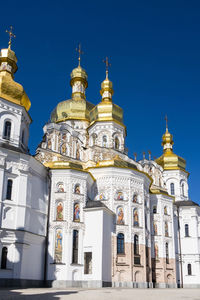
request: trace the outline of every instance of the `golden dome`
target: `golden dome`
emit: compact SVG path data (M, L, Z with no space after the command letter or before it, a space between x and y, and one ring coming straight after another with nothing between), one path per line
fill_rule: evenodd
M177 155L173 152L173 144L174 144L173 140L173 136L168 132L168 128L166 128L166 132L165 133L162 137L162 143L164 154L155 160L158 164L162 166L164 170L176 170L178 169L185 170L186 166L186 161L181 157Z
M71 73L71 78L70 85L73 86L74 82L78 80L84 81L82 82L86 85L85 86L86 89L88 85L87 78L88 80L88 76L85 70L79 65L78 67L73 69Z
M172 147L174 143L173 140L173 138L172 133L171 135L168 131L168 128L166 128L166 131L164 135L163 133L162 140L162 145L163 147L168 144L172 145L170 146Z
M14 74L17 70L17 58L14 51L13 51L9 48L7 49L1 49L0 56L0 97L18 105L24 106L27 111L30 109L31 103L27 95L24 90L23 86L18 83L14 81Z
M72 99L71 99L60 102L53 111L51 115L51 121L54 122L62 122L70 119L79 120L83 120L90 121L90 112L94 106L93 104L83 99L76 100Z
M120 125L124 126L123 121L123 112L122 108L112 102L112 96L114 92L113 90L113 86L112 82L108 79L108 71L106 71L106 78L103 82L102 81L100 94L102 95L102 100L99 104L94 107L90 113L91 126L94 122L99 121L115 121L115 122L120 124Z

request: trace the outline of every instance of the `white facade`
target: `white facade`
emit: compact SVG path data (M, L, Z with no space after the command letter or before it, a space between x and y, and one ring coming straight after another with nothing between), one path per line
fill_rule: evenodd
M29 103L21 87L22 101L18 103L18 94L19 88L10 77L12 68L16 69L16 59L12 51L7 49L9 57L0 55L0 75L9 85L9 89L0 88L6 96L0 98L0 277L0 285L33 285L45 283L50 286L61 287L73 286L94 287L108 286L119 287L195 287L200 286L200 211L198 204L189 200L188 191L188 173L185 169L185 161L174 154L172 148L173 144L172 137L167 128L163 138L164 155L156 161L144 159L140 161L135 161L129 157L125 146L126 128L123 123L123 110L112 102L113 88L107 74L101 86L102 102L96 106L86 101L87 75L80 65L72 71L71 79L72 91L72 99L60 102L52 113L50 122L44 126L44 136L37 149L35 158L28 154L29 127L31 119L27 111ZM10 81L13 88L13 93L10 93ZM5 58L9 58L5 68Z

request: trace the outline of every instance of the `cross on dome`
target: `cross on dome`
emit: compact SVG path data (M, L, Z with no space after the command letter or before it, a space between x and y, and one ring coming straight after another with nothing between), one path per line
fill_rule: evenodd
M102 61L105 63L106 67L106 79L108 79L108 70L111 65L108 60L108 58L107 56L105 60Z
M78 64L80 67L81 55L85 53L81 50L81 46L80 42L78 48L76 48L76 52L77 51L79 56L78 57L78 61L79 63Z
M165 115L166 127L166 131L168 131L168 120L167 115Z
M9 47L7 48L11 49L12 39L12 38L16 38L16 36L13 32L13 28L14 27L10 26L10 30L6 30L6 34L7 32L9 36L9 44L8 42Z

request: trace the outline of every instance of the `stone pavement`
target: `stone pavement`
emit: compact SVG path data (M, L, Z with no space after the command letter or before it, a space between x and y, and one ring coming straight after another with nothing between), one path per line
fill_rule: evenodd
M63 299L72 300L117 300L166 300L200 300L200 289L122 289L118 288L86 289L79 289L75 288L63 289L41 288L29 289L0 289L0 300L19 300L17 299L40 300L38 299L44 300L48 299L49 300Z

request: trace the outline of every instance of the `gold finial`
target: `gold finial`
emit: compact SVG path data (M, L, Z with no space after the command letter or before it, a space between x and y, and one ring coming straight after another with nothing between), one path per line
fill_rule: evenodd
M13 28L14 27L10 26L10 30L6 30L6 34L7 32L9 36L9 44L8 42L9 47L7 48L11 49L12 39L12 38L16 38L16 34L15 36L13 32Z
M150 161L151 159L151 152L152 151L148 150L149 158Z
M85 53L81 50L81 46L80 42L78 48L76 48L76 52L77 51L79 55L78 57L78 61L79 63L78 64L80 67L81 55Z
M166 131L168 131L168 120L167 115L165 115L166 127Z
M108 69L111 65L108 60L108 57L106 57L106 59L102 61L105 63L106 67L106 79L108 79Z

